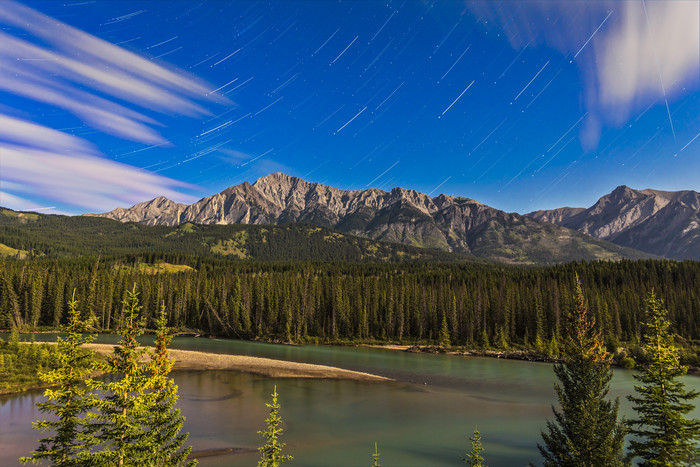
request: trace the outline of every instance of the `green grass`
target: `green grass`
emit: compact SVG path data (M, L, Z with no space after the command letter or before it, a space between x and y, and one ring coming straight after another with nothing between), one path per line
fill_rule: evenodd
M176 273L190 271L195 269L187 265L178 265L165 262L159 262L154 264L144 263L139 263L139 270L143 272L148 274L167 273Z
M0 256L8 256L17 257L20 259L25 259L29 253L25 250L19 250L0 243Z

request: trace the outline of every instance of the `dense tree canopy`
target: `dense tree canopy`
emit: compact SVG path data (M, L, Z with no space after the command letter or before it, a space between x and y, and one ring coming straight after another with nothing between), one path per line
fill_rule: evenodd
M574 273L578 273L592 314L609 349L619 341L640 341L644 295L655 288L671 309L668 318L680 336L688 340L700 339L700 262L651 261L579 263L548 267L508 267L473 264L442 264L410 263L405 265L334 263L247 263L152 254L148 257L138 256L84 259L6 261L0 264L0 329L14 325L21 329L65 323L67 318L66 298L75 287L77 299L96 316L98 328L115 329L123 314L122 300L136 283L147 327L154 328L159 308L165 302L169 326L193 328L215 335L247 338L256 336L299 341L314 338L325 340L346 339L438 342L444 318L452 345L539 344L543 347L557 348L563 328L562 310L570 309ZM178 273L153 273L138 267L145 261L190 265L191 269Z

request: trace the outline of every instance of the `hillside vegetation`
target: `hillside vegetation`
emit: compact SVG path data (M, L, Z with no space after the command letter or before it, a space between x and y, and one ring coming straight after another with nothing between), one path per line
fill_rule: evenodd
M472 258L467 255L370 240L315 225L295 223L280 225L200 225L186 223L176 227L162 226L151 226L135 223L123 223L110 219L82 216L76 217L36 214L27 215L6 209L0 209L0 237L5 245L0 245L0 255L17 257L36 256L64 257L130 254L136 252L150 253L154 252L205 257L220 256L232 259L266 261L296 261L300 260L323 261L380 262L423 261L458 261Z

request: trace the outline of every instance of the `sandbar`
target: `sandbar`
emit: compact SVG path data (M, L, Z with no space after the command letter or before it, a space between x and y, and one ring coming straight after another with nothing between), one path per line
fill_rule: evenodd
M339 379L361 381L388 381L392 379L372 374L322 365L295 362L239 355L219 354L196 351L169 349L171 357L174 361L173 370L236 370L270 377L285 378L308 378ZM111 354L115 346L111 344L100 344L90 343L83 346L101 354Z

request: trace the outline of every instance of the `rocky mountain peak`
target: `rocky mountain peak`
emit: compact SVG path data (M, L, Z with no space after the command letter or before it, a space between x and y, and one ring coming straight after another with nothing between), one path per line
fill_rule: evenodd
M553 222L605 240L651 253L676 259L700 259L700 226L697 219L700 214L700 193L688 190L674 192L650 189L638 190L622 185L600 199L590 208L574 213L567 213L561 209L531 213L527 215L540 220Z
M133 221L154 225L177 225L184 222L203 224L280 224L292 222L308 222L379 240L404 243L416 246L436 248L515 262L555 262L569 257L572 239L587 246L580 249L580 259L620 257L622 249L613 253L610 245L589 242L598 242L568 229L527 221L520 214L508 214L466 198L457 198L442 194L434 197L409 189L397 187L388 192L377 189L355 190L343 190L277 172L260 178L251 185L247 182L231 187L188 206L180 205L161 197L126 209L118 209L100 216L125 221Z

